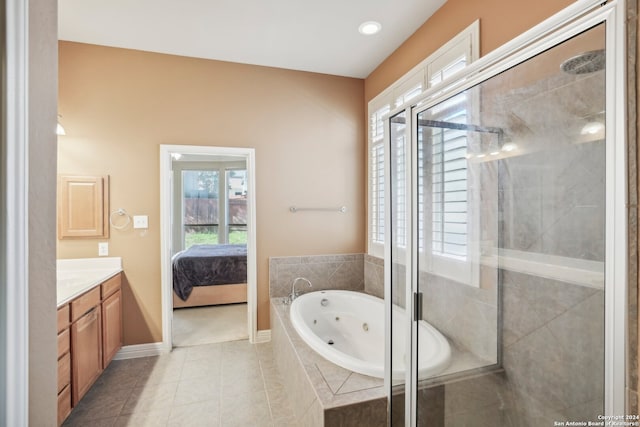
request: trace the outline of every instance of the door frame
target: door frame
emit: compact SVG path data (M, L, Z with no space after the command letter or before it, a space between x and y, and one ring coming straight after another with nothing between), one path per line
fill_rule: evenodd
M172 242L172 189L173 185L172 170L172 155L217 155L242 157L246 160L247 176L247 209L248 213L247 224L247 301L248 331L249 341L254 344L257 334L257 272L256 237L255 148L248 148L205 146L173 145L160 145L160 203L161 255L162 325L163 336L162 347L164 351L171 351L172 345L173 298L171 256Z

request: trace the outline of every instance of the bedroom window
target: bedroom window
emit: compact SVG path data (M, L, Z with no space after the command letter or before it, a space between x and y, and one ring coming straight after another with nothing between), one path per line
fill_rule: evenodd
M247 244L247 172L244 168L243 170L228 170L226 174L227 198L227 221L228 243L233 244Z
M219 244L219 196L219 172L208 170L183 170L182 174L183 190L183 216L184 250L196 244Z
M181 209L182 215L182 237L181 241L183 250L198 244L247 244L247 172L245 168L225 166L211 166L200 169L181 169L182 205Z

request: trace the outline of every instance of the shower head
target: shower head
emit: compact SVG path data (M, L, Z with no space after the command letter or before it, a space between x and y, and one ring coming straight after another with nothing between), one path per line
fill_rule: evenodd
M591 73L604 69L605 65L605 53L604 49L602 49L582 53L566 60L560 65L561 70L569 74L575 75L579 75Z

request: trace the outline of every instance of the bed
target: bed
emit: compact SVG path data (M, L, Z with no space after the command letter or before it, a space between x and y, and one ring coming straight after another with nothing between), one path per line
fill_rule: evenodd
M247 258L246 245L237 245L225 244L223 245L195 245L174 255L172 259L174 296L173 296L174 308L192 307L246 302L247 290Z

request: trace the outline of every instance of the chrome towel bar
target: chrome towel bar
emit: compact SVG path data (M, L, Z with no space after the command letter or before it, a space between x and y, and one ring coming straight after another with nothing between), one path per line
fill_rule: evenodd
M342 206L337 208L316 208L314 207L304 208L293 206L289 207L290 212L295 213L301 211L325 211L336 212L345 213L348 211L347 210L346 206Z

